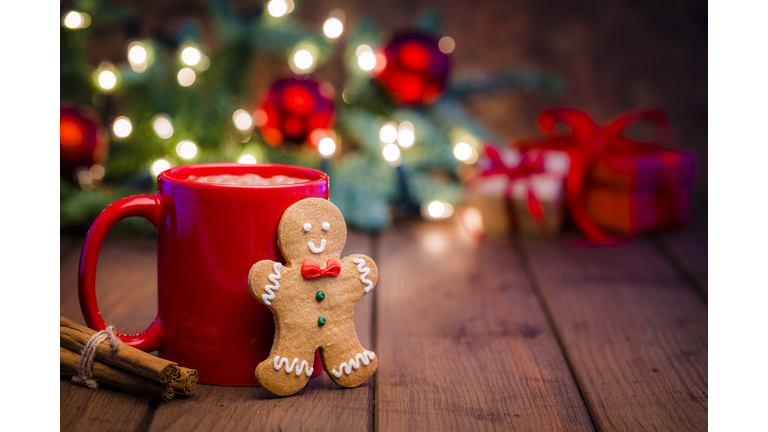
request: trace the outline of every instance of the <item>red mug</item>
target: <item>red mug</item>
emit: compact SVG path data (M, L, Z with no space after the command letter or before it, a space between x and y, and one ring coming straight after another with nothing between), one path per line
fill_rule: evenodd
M308 197L329 198L329 176L317 170L273 164L246 165L231 163L181 165L158 174L158 194L126 197L110 205L97 217L87 235L81 257L78 282L80 305L87 324L95 330L104 330L106 325L99 312L95 292L96 267L100 248L109 231L118 221L130 217L141 217L152 223L158 231L158 316L145 332L134 335L117 334L124 343L146 351L160 350L162 357L198 371L200 383L242 386L259 385L254 375L255 367L269 355L274 336L274 321L271 312L251 296L247 284L247 276L252 265L262 259L284 262L277 245L277 227L283 213L291 204ZM227 174L242 175L249 173L269 177L280 175L310 180L302 183L256 186L225 185L188 181L189 175L202 176ZM322 365L316 352L313 377L322 372Z

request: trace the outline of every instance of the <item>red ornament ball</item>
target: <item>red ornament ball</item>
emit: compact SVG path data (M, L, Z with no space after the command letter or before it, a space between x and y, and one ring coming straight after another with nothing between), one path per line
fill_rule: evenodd
M68 174L81 166L90 167L95 164L103 162L106 158L108 147L108 136L95 112L90 107L61 102L60 107L60 170L62 174Z
M384 60L386 64L376 66L374 73L376 81L381 85L394 101L402 104L417 105L430 104L436 101L442 93L450 71L450 57L439 49L438 40L427 34L418 32L408 32L396 36L377 56L377 61Z
M308 79L285 78L277 81L271 86L263 103L256 117L264 140L269 144L275 146L279 145L286 141L297 143L307 142L314 147L318 144L309 139L315 130L325 131L334 125L334 113L333 90L332 85L325 83L321 84L316 81Z

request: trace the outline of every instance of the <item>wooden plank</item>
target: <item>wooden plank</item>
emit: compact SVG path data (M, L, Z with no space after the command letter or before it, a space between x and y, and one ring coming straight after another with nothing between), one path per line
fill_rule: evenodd
M126 431L145 430L154 409L149 397L133 394L110 388L90 389L71 383L68 377L62 377L60 383L60 431Z
M490 241L477 245L450 221L443 224L424 224L390 230L382 235L378 258L380 279L377 297L377 351L380 361L376 387L375 429L381 431L428 430L593 430L591 420L551 328L514 249L508 240Z
M706 217L692 220L690 224L678 230L662 235L659 240L662 246L662 251L671 254L671 259L674 264L679 267L684 277L689 279L700 289L704 296L708 296L708 225Z
M369 380L358 388L344 389L334 384L325 373L310 380L309 384L297 394L289 397L278 397L259 387L229 387L198 384L192 396L185 399L179 398L159 405L150 428L151 431L186 431L295 430L371 430L373 414L373 379ZM354 319L359 337L364 346L371 347L371 324L373 296L367 295L356 306ZM350 231L342 257L354 253L372 254L370 237Z
M542 295L597 428L603 430L707 430L707 375L707 308L699 294L686 284L648 241L640 240L615 248L576 249L561 241L526 239L523 243Z
M96 281L97 296L102 314L109 323L114 323L120 331L129 333L143 331L154 318L157 310L156 279L156 240L150 239L123 240L119 239L108 239L103 246L100 256ZM111 388L88 389L71 383L69 378L62 377L60 384L60 422L62 431L93 430L145 430L151 420L155 404L149 397ZM82 239L78 239L74 246L68 240L70 253L62 254L62 262L60 270L60 314L85 325L80 309L77 291L77 278Z

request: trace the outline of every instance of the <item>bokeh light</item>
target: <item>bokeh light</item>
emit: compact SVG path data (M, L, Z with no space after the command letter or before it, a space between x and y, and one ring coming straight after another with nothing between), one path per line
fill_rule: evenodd
M398 130L397 126L393 123L387 123L381 128L379 136L381 142L389 144L395 142L398 136Z
M77 169L76 172L77 179L81 186L85 187L86 186L91 186L93 182L93 179L88 168L82 166Z
M398 145L394 144L388 144L383 147L382 153L385 160L389 162L397 162L400 158L400 149Z
M387 62L385 54L381 51L374 52L375 61L375 65L371 71L372 75L376 76L380 74L386 67Z
M446 218L452 215L454 210L452 205L444 201L434 200L425 205L422 206L422 213L426 219L439 219Z
M376 65L376 56L371 52L364 52L358 56L358 64L362 70L367 71L373 70Z
M170 164L167 160L163 159L159 159L153 163L151 170L152 173L157 176L158 175L162 172L166 170L171 168Z
M192 66L196 65L200 62L201 58L201 54L199 50L193 47L187 47L182 50L181 55L182 62L187 65Z
M114 88L117 82L117 78L114 72L110 70L103 70L99 72L97 81L99 86L104 90L110 90Z
M308 140L311 145L315 147L319 146L320 141L324 138L331 136L328 130L319 128L311 131Z
M442 202L438 201L432 201L428 206L428 213L431 217L435 218L442 217L443 214L445 210L445 206Z
M71 11L66 14L63 20L63 25L70 29L78 29L85 28L89 26L91 22L90 16L85 13L75 11Z
M209 57L203 54L201 54L201 58L200 60L194 67L197 71L202 72L206 70L210 67L210 61Z
M179 156L184 159L192 159L197 155L198 151L197 145L191 141L185 140L178 143L176 147L176 151Z
M372 48L368 45L364 44L362 44L356 48L356 56L358 57L362 54L366 52L373 53L373 52Z
M274 17L280 17L288 13L288 3L284 0L271 0L267 6L267 10L270 15Z
M475 207L467 207L457 214L462 224L471 235L476 236L482 236L484 233L484 227L482 213Z
M196 74L192 69L188 68L184 68L179 71L177 77L178 81L181 86L185 87L189 86L193 84L196 78Z
M458 160L463 161L467 161L472 157L473 149L469 144L462 142L455 144L453 151L454 155Z
M239 158L238 163L243 164L256 164L257 162L256 158L253 155L249 154L244 154Z
M398 130L397 137L397 141L399 145L405 148L410 147L415 141L415 135L414 128L412 122L405 121L400 123Z
M152 122L154 132L161 138L166 139L172 136L174 131L171 123L169 118L163 114L155 116Z
M71 11L65 16L64 21L65 26L71 29L75 29L80 28L83 23L84 23L84 19L82 18L81 14L75 11Z
M319 83L319 87L318 89L320 94L324 97L330 99L334 99L336 95L336 91L334 86L329 82L324 80Z
M147 52L141 43L137 42L133 42L130 46L128 52L128 57L129 61L133 64L141 64L147 62Z
M127 117L123 116L118 116L113 125L113 131L116 136L122 138L129 136L132 130L132 125L130 121Z
M233 120L236 127L240 130L248 130L252 127L253 123L251 115L249 115L247 111L240 109L233 114Z
M293 60L296 67L301 70L306 70L310 69L313 65L314 61L312 54L308 51L304 49L301 49L294 54Z
M415 139L414 133L409 130L401 130L398 134L397 139L398 143L403 147L410 147L414 143Z
M357 90L353 87L347 87L342 93L342 98L346 104L352 104L356 102L358 98L358 94Z
M453 239L448 237L447 233L439 230L428 231L421 239L420 243L423 249L430 254L437 256L443 255L451 246Z
M336 144L334 140L328 137L321 139L318 145L318 149L321 155L326 157L331 155L335 152L336 148Z
M105 170L103 166L99 164L94 164L89 170L89 172L93 180L100 180L104 177L105 173Z
M260 128L266 124L268 119L267 120L267 115L265 111L261 109L259 109L254 112L253 121L255 126Z
M147 50L141 42L135 41L128 44L128 52L127 56L131 67L136 73L141 73L147 70L149 59L149 55Z
M445 36L439 40L438 47L440 51L446 54L448 54L454 51L455 47L455 42L451 37L447 36Z
M373 70L377 64L377 57L375 56L371 47L365 44L361 44L356 50L356 53L358 61L358 64L362 70L369 71Z
M334 9L329 13L328 17L331 18L335 18L342 22L343 24L346 20L346 15L343 10L338 9Z
M330 18L324 23L323 30L326 36L330 38L337 38L342 34L343 30L343 23L339 19L335 18Z

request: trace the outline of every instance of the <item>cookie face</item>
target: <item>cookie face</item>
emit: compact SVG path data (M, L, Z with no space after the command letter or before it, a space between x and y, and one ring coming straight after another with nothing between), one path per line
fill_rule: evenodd
M289 207L282 217L278 229L278 244L287 264L265 260L254 264L249 273L248 282L252 295L272 311L276 322L276 332L270 356L256 367L255 375L261 386L278 395L290 395L302 389L311 375L315 351L319 349L324 368L334 382L345 387L357 387L376 371L379 362L375 353L362 347L356 334L353 321L353 310L357 301L372 290L376 283L378 274L376 265L368 256L357 254L340 259L346 240L346 226L340 211L330 201L310 197Z
M345 244L347 231L344 219L338 208L327 200L316 198L310 198L301 201L302 205L298 206L295 204L287 209L281 219L278 229L278 244L282 253L286 260L286 265L290 265L295 261L301 263L308 260L325 263L330 258L338 259Z

